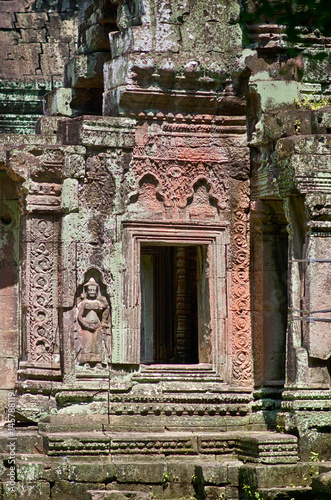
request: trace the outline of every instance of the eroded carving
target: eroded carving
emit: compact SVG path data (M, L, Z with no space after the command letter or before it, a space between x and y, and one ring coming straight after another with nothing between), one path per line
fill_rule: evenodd
M114 205L114 198L116 189L115 180L111 172L108 171L107 166L107 158L101 155L90 155L86 161L86 170L85 181L82 190L81 199L83 203L87 208L104 213L109 213L112 209Z

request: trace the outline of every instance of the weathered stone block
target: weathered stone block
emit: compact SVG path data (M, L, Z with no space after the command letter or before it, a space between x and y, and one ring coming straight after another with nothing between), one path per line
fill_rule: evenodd
M3 60L2 67L2 73L8 78L19 78L19 75L36 75L39 67L39 59L42 49L40 43L21 43L20 45L10 46L5 46L6 56ZM14 59L16 62L15 66L12 64Z
M9 358L12 357L16 357L18 353L18 339L17 330L4 330L0 329L0 352L4 354ZM2 309L0 306L0 314L8 313L8 309ZM16 323L16 318L9 318L14 320Z
M91 490L89 492L91 500L124 500L128 499L133 500L148 500L152 498L151 494L140 491L120 490L103 491Z
M132 33L132 48L133 52L143 53L146 52L151 52L153 44L152 39L151 25L146 25L141 27L131 27Z
M7 414L8 404L8 394L9 392L12 393L12 390L0 389L0 422L4 419ZM7 435L6 433L6 437L7 439Z
M241 484L249 484L253 488L257 488L285 487L286 485L293 484L296 486L303 486L303 477L308 478L310 477L309 472L309 464L288 465L279 465L271 467L269 466L255 466L245 465L240 468L239 472L239 476Z
M110 58L110 54L106 52L98 52L91 54L82 54L74 56L66 65L64 83L66 87L83 88L103 88L103 66Z
M193 488L195 476L196 468L194 461L191 457L189 457L185 456L177 460L172 457L168 459L166 464L167 466L166 472L169 476L173 483L177 483L186 484Z
M78 210L78 179L65 179L63 183L62 194L62 200L61 200L63 212L68 213Z
M0 360L0 387L3 389L13 389L15 384L16 377L17 371L17 359L11 358L2 357Z
M231 486L227 486L225 489L225 499L228 500L238 500L239 498L239 488Z
M64 481L56 482L52 489L52 499L57 500L90 500L91 498L90 493L89 495L88 490L105 490L105 484L91 483L84 483Z
M25 29L40 29L44 27L45 23L48 19L48 16L46 12L32 12L26 13L18 12L16 15L17 22L16 23L16 28Z
M38 422L41 418L48 414L51 409L55 407L55 403L53 398L49 398L48 396L28 394L20 395L16 400L16 409L18 416L18 420Z
M44 116L52 116L56 115L67 116L69 117L73 115L73 111L70 106L72 98L72 92L73 92L71 88L59 88L61 89L56 89L49 93L47 93L44 99Z
M250 84L251 91L259 94L260 98L261 112L263 112L287 105L294 105L295 99L299 99L299 91L297 82L278 80L280 81L274 81L261 78L261 80L258 74Z
M40 56L40 64L42 73L46 75L57 75L62 76L64 66L67 61L68 57L68 44L65 42L58 42L56 46L56 50L54 50L54 43L47 43L43 44L42 48L42 52Z
M297 135L299 136L294 136L280 139L277 143L276 150L280 157L282 159L293 154L318 155L330 155L331 147L331 135L317 136L312 135L308 136L301 136Z
M51 456L68 455L109 455L109 449L110 439L101 433L78 433L70 432L72 433L54 434L49 434L45 439L46 453Z
M205 486L204 491L206 500L218 500L222 498L226 498L225 495L226 490L225 487L207 486Z
M278 463L282 464L287 463L289 464L298 462L297 437L281 434L264 433L262 434L253 433L248 436L241 436L239 440L239 459L263 463Z
M46 43L46 30L44 29L26 29L22 30L22 42L29 43L38 43L38 42L42 43Z
M78 43L80 51L87 52L109 51L110 47L109 42L109 25L105 24L101 24L97 23L99 24L94 24L88 27L84 30L80 30L79 35L79 39Z
M17 473L16 471L18 481L22 481L24 483L30 483L34 481L40 480L43 476L44 466L42 463L23 463L21 462L17 464Z
M17 44L19 37L18 33L12 32L0 31L0 43L4 45L8 45L8 49L10 53L10 46L15 45Z
M228 482L230 485L237 486L239 485L239 468L242 464L240 461L236 462L229 463L227 467L228 471Z
M330 61L328 56L328 52L325 52L325 49L318 49L313 52L314 56L312 57L303 57L303 82L315 83L316 82L320 83L329 82L329 78L328 77L330 69ZM320 60L318 56L322 56Z
M331 492L331 470L330 472L326 472L321 474L316 477L313 477L311 486L312 486L313 491L314 491L326 494L330 494Z
M68 474L68 481L88 482L107 483L115 479L116 468L113 463L103 463L98 459L96 462L95 458L93 461L85 462L69 462L70 466L74 472Z
M54 138L56 135L58 127L58 120L62 118L61 116L46 116L48 117L43 117L39 119L36 123L36 127L35 130L36 134L47 136ZM47 142L49 141L49 137L47 137Z
M112 33L109 33L110 47L113 61L114 60L119 57L129 53L133 50L133 38L132 31L132 29L125 30Z
M128 70L129 64L127 58L121 56L111 61L105 63L103 69L104 82L104 86L105 92L114 89L118 88L119 86L129 84L131 81L130 75L128 74Z
M143 483L162 484L163 481L166 474L167 468L165 463L161 461L156 461L154 458L153 462L149 461L144 462L142 461L133 461L129 460L125 461L120 461L114 460L115 472L116 479L120 483Z
M50 498L50 487L49 483L44 481L33 482L19 482L19 481L15 483L14 493L9 487L8 484L4 483L3 499L8 500L10 499L21 500L28 498L32 500L42 500Z
M19 427L16 427L15 432L16 441L17 445L16 450L17 453L22 453L34 454L37 456L43 455L43 437L35 431L23 430L25 431L20 431Z
M76 144L90 146L99 146L131 148L134 146L134 120L128 118L106 117L81 117L71 120L64 120L59 123L58 139L64 144Z
M279 139L285 135L292 136L299 132L302 134L310 134L312 127L311 119L312 117L312 110L298 110L292 109L284 111L283 110L272 113L265 113L263 119L264 129L264 133L267 138L274 139Z
M167 455L188 454L194 454L196 451L196 444L193 436L174 432L168 436L163 434L160 435L156 433L148 437L143 434L135 435L130 438L128 434L124 434L120 437L112 436L111 441L111 452L114 454L149 454L154 453Z
M227 466L220 463L210 462L212 463L205 463L199 467L200 471L202 478L204 484L209 485L217 485L217 486L226 484L228 479L228 475Z
M8 30L13 29L14 25L15 18L13 13L8 11L3 11L2 13L1 11L0 28L1 30L5 29Z
M312 129L313 133L325 134L329 134L331 130L331 106L326 106L328 107L323 107L322 109L314 111L312 114Z

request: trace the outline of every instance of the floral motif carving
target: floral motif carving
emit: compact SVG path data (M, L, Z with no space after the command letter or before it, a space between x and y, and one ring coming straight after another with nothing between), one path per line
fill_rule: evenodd
M248 215L246 209L248 205L249 195L247 186L242 184L240 191L240 198L236 208L233 213L232 230L233 259L232 274L232 329L233 333L232 348L232 376L235 383L242 385L248 385L251 381L252 374L251 351L251 327L249 285L249 244L247 240L248 226Z
M56 300L57 288L55 276L57 275L57 266L55 236L54 226L53 221L46 219L36 219L29 220L29 233L33 236L33 240L28 244L29 250L27 269L27 284L29 288L28 320L27 325L27 351L28 359L35 362L51 363L56 346L57 320Z
M204 181L210 186L209 197L215 199L217 204L218 208L222 210L226 208L228 199L228 175L218 162L214 161L188 161L172 159L136 158L134 161L134 168L138 181L130 185L131 191L129 197L133 196L139 192L139 182L145 175L150 175L159 181L158 194L163 198L165 206L172 207L185 208L189 199L194 196L194 187L198 181Z

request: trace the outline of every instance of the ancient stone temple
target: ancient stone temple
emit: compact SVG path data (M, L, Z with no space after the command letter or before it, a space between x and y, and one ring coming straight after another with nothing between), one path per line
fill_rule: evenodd
M95 0L67 1L1 0L0 35L3 42L0 70L0 361L1 452L0 499L69 500L181 499L216 500L261 499L316 500L331 496L331 298L331 62L331 38L309 26L298 28L297 42L291 42L277 17L259 11L254 2L233 0Z

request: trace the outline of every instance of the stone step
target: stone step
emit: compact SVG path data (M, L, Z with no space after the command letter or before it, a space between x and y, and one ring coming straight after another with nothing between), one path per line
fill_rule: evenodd
M165 381L194 382L196 381L204 384L210 382L215 382L222 383L222 379L215 373L210 364L206 363L199 363L201 364L187 365L177 365L179 364L171 365L170 364L164 365L143 365L138 373L133 376L133 380L143 383Z
M256 495L262 500L289 500L293 499L298 500L316 500L316 495L310 487L299 487L301 486L293 487L290 486L285 488L262 488L257 490Z

